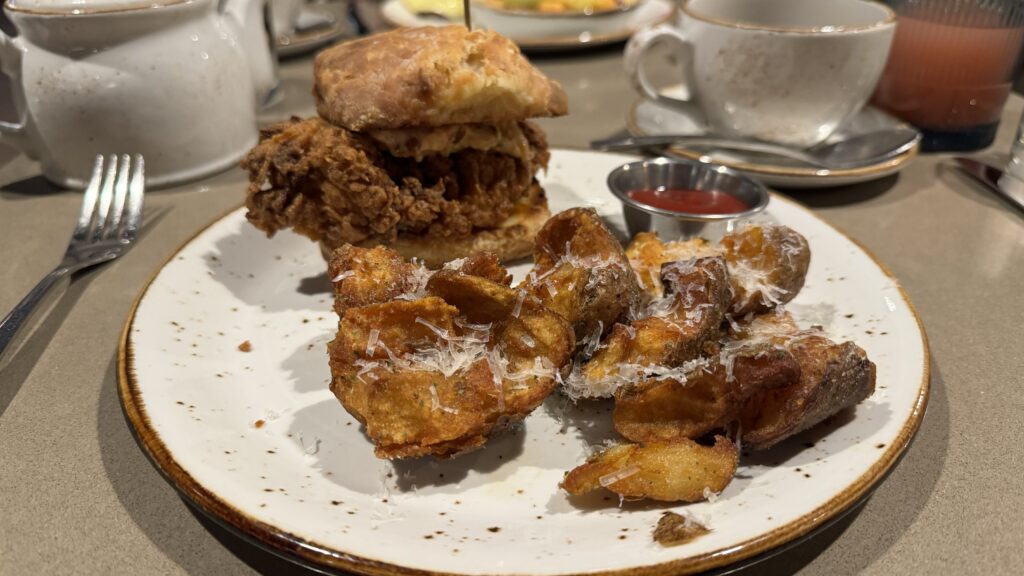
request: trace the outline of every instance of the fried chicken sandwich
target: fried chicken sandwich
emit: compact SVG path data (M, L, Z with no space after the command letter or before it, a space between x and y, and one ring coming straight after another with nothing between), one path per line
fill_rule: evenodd
M319 117L292 120L263 129L260 142L241 163L250 175L247 203L249 222L269 234L288 227L319 242L325 254L345 244L360 246L387 245L406 257L417 257L431 267L487 249L505 261L530 255L534 236L549 216L545 195L534 175L547 165L549 156L545 135L527 118L567 114L567 98L562 88L531 65L511 41L491 31L472 31L457 25L435 28L403 28L335 46L318 54L314 67L314 90Z

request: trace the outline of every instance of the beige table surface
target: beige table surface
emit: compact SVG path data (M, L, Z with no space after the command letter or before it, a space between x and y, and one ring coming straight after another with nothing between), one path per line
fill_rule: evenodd
M931 341L932 394L924 424L904 460L863 507L805 543L747 571L758 574L1024 574L1024 448L1024 356L1020 345L1024 324L1024 217L944 166L941 155L919 157L899 175L868 184L791 194L872 250L902 282L921 315ZM197 229L243 198L244 178L237 169L196 184L147 194L147 224L138 245L119 261L75 281L0 378L0 574L181 574L299 573L303 570L247 544L197 515L158 474L137 446L123 418L116 392L116 356L119 333L132 301L155 268ZM79 206L80 194L55 190L39 177L37 166L4 148L0 155L0 311L7 311L58 261ZM573 108L569 118L542 122L553 146L584 146L588 140L623 131L626 110L633 97L622 74L619 48L586 55L536 59L542 69L565 85ZM282 68L287 103L274 112L311 114L309 59L302 59ZM996 145L983 155L1003 163L1023 101L1014 95Z

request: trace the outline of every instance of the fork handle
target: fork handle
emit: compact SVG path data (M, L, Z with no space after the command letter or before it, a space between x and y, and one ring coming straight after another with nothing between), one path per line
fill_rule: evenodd
M6 366L12 353L17 349L15 342L20 340L18 337L25 322L33 317L47 294L58 281L69 273L71 269L65 266L59 266L44 277L19 303L0 323L0 368Z

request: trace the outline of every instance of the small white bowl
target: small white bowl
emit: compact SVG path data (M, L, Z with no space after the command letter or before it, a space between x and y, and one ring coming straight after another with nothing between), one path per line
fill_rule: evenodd
M567 37L577 37L584 41L589 37L599 37L613 34L629 27L632 14L646 0L637 0L614 9L584 12L549 13L523 9L518 10L497 8L484 2L473 1L472 10L474 24L494 31L509 37L534 40Z

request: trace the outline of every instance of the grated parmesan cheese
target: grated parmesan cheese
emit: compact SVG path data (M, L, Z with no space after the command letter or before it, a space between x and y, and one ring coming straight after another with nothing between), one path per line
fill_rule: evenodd
M355 271L351 270L347 270L342 272L335 276L332 280L333 283L337 283L355 275Z
M365 355L367 358L372 357L377 345L380 332L380 329L374 328L370 330L365 351Z
M442 269L447 270L458 270L464 265L468 258L462 257L464 258L458 258L445 263Z
M608 474L604 475L599 478L599 482L602 487L608 487L613 484L634 475L640 471L639 467L632 465Z
M515 305L511 314L511 317L518 318L521 312L523 302L526 296L525 291L520 291L517 297Z

